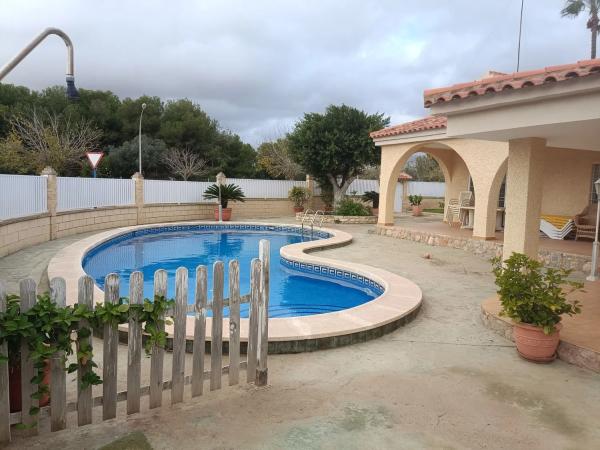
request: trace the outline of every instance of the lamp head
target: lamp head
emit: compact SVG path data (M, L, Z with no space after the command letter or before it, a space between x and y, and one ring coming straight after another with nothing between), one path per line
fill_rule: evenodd
M79 100L80 97L78 92L75 86L74 79L75 78L71 75L67 75L66 80L67 87L66 89L66 93L67 99L71 101L75 101Z
M146 105L147 107L146 103L142 103L141 107L143 111L144 109L145 111Z
M226 182L226 177L224 173L223 172L219 172L216 177L217 184L220 185L224 185Z

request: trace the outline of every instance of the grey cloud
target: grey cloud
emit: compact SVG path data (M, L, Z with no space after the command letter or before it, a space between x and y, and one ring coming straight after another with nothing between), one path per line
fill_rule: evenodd
M486 70L514 71L520 0L466 0L417 2L399 1L172 1L34 1L2 0L0 61L5 61L45 26L59 26L69 33L76 47L77 84L82 87L110 90L121 96L158 95L164 98L187 97L197 102L224 126L255 145L278 130L288 130L304 112L323 110L329 103L348 103L372 112L385 112L397 123L427 114L422 107L423 89L479 78ZM527 0L521 68L526 69L571 62L589 57L589 37L584 17L574 20L560 18L561 0ZM35 52L5 80L37 89L63 83L64 48L59 40L51 39Z

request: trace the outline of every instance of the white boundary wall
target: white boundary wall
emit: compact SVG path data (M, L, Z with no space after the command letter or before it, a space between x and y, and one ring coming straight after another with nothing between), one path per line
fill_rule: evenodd
M109 206L123 206L135 204L135 185L133 180L129 179L78 178L76 177L57 177L57 211L65 211L79 209L85 209Z
M80 209L89 209L112 206L135 206L135 182L131 179L119 179L64 177L57 177L57 211L61 212ZM43 176L11 175L0 175L0 220L9 219L44 213L48 211L47 177ZM144 180L144 204L177 204L206 202L203 197L203 193L213 182L196 182L161 180ZM305 187L306 181L248 179L228 178L227 183L239 184L248 199L287 199L289 190L294 186ZM444 197L445 184L440 182L409 182L409 193L422 195L428 197ZM367 191L379 191L379 180L356 179L349 187L348 194L362 195ZM395 209L400 211L402 202L402 187L399 182L396 191ZM315 194L320 195L320 188L315 185Z
M203 194L207 187L214 183L208 182L176 181L164 180L144 180L144 202L149 204L168 203L193 203L204 202Z
M0 220L3 220L37 214L47 213L47 182L46 177L40 176L16 175L0 175Z

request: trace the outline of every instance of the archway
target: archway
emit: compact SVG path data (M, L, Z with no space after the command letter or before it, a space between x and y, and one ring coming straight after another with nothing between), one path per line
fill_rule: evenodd
M444 141L436 141L390 145L382 147L381 177L380 182L381 196L378 223L382 225L393 225L393 202L397 177L411 156L418 152L428 153L437 161L444 175L446 185L445 194L446 209L450 199L458 198L461 191L468 190L471 182L475 199L473 236L485 239L493 239L495 234L498 197L506 169L507 149L504 143L471 140L451 139Z

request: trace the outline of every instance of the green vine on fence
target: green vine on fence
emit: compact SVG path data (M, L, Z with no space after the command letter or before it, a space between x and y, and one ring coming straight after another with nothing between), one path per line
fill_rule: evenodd
M49 387L43 383L45 366L57 354L61 355L63 368L69 373L75 372L79 366L97 368L91 344L92 329L100 330L107 324L115 327L129 322L130 316L143 325L143 331L147 336L144 346L146 355L150 355L154 347L165 347L168 334L164 330L164 325L173 323L167 317L175 302L162 296L156 296L153 301L145 298L142 304L130 304L128 298L120 298L118 303L98 303L95 310L91 310L85 305L78 304L61 307L51 300L49 293L37 296L37 302L26 312L20 312L20 298L15 295L8 296L6 312L0 314L0 344L7 343L8 355L0 355L0 361L15 366L20 362L22 342L26 342L29 350L29 358L37 372L30 381L39 387L30 397L39 400L49 394ZM101 384L102 380L92 369L85 372L80 381L80 389ZM66 365L68 357L74 353L75 343L77 363ZM39 407L32 407L28 413L35 416L39 411ZM79 327L85 320L89 326Z

